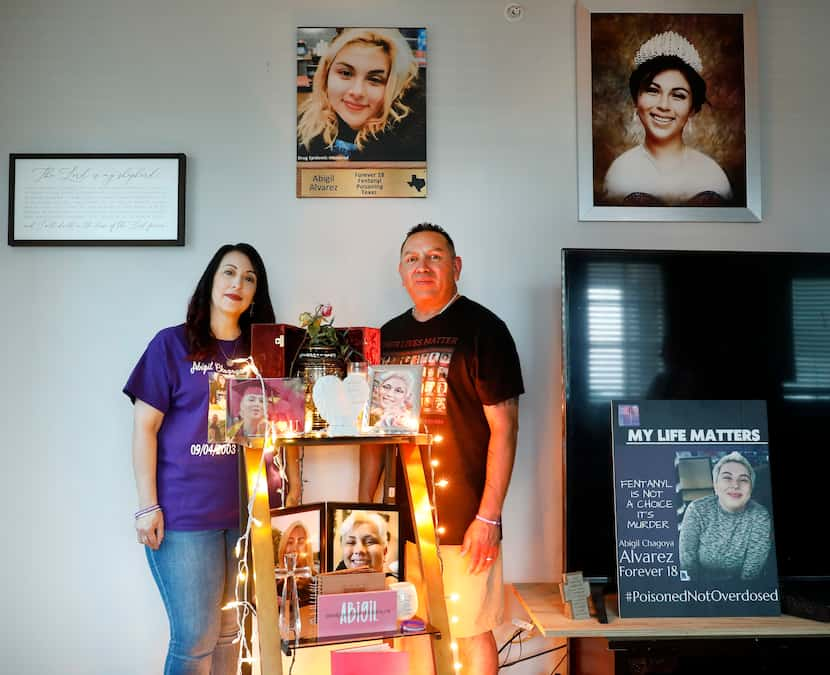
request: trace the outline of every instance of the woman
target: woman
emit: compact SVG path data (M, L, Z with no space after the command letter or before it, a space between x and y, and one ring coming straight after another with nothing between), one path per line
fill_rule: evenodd
M314 76L311 95L300 107L298 121L298 161L319 160L347 160L426 161L426 145L422 89L418 84L418 65L406 40L397 29L371 28L348 28L337 35L321 58Z
M389 429L408 430L412 425L413 397L414 383L411 373L403 371L388 371L379 373L375 380L373 395L373 407L370 419L371 425L379 429Z
M387 527L385 519L376 512L360 511L353 511L343 522L339 529L342 557L337 569L353 569L367 567L375 571L384 571L384 561L388 550L387 537Z
M233 550L239 535L237 447L231 444L207 444L209 375L215 372L234 375L234 360L250 353L250 325L255 322L274 323L264 263L255 249L246 243L222 246L213 257L199 280L188 307L186 323L161 330L150 343L123 388L135 405L132 450L139 508L134 521L138 542L143 545L169 619L171 634L164 675L200 673L227 674L236 673L238 646L231 644L237 634L236 613L220 608L234 597L237 563Z
M712 472L715 494L693 501L687 508L682 521L679 544L681 569L685 569L692 580L712 583L727 580L751 581L762 576L772 545L772 520L766 508L751 498L756 473L743 454L736 451L723 456L715 465Z
M644 141L616 158L606 173L604 191L606 200L616 204L650 206L673 205L720 206L732 200L732 190L726 174L712 158L685 144L683 137L684 129L706 101L706 84L702 76L702 63L696 48L679 34L669 31L652 37L639 48L634 60L634 69L628 82L638 121L645 133Z

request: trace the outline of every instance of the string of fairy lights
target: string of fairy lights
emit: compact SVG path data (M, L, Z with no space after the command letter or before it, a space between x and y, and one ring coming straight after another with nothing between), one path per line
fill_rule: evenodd
M429 483L431 487L430 506L435 533L436 547L436 552L442 577L444 565L440 547L440 537L446 533L446 528L440 524L436 488L446 489L450 483L446 478L436 479L435 471L440 465L440 461L432 456L433 444L440 444L443 440L443 436L437 434L432 437L432 442L428 446L428 464L430 468L430 479ZM450 646L454 661L453 666L456 671L461 671L462 665L458 658L458 643L451 637ZM445 600L450 602L449 607L456 606L462 598L458 592L445 593ZM459 616L450 613L450 629L459 622ZM429 434L428 426L424 423L424 433Z
M237 666L237 675L241 675L243 664L254 664L257 660L248 639L245 627L248 618L256 619L256 608L249 600L249 580L248 559L252 526L260 527L264 524L253 515L254 501L262 488L267 495L267 479L264 486L260 485L265 474L265 458L269 452L273 455L273 461L281 479L281 490L284 497L284 487L287 483L287 474L282 453L277 451L277 432L275 424L267 423L265 427L265 437L253 486L250 490L247 504L245 529L237 541L234 552L237 559L237 578L235 586L235 598L221 609L228 611L235 610L237 614L237 635L233 642L240 645ZM267 409L266 385L263 378L251 355L247 357L234 360L233 364L246 364L240 370L242 374L251 374L259 381L263 400Z
M267 494L268 488L265 477L265 458L271 452L275 467L280 477L282 495L287 484L287 475L284 456L279 450L279 433L276 423L268 422L265 427L265 435L254 482L247 503L245 528L237 541L234 552L237 559L237 576L234 599L221 608L227 611L235 610L237 614L237 634L233 644L240 644L236 675L242 675L243 664L254 665L258 660L246 633L245 626L249 618L256 620L256 607L249 599L249 573L248 564L252 527L263 527L262 522L253 515L254 502L261 489ZM432 457L432 443L439 444L444 440L441 435L436 434L428 446L428 462L430 469L430 506L432 519L435 530L436 550L440 568L443 574L443 562L440 549L440 538L447 529L439 523L436 488L445 489L450 485L446 478L436 479L435 471L440 465L439 460ZM263 401L267 401L265 382L251 355L245 358L235 359L231 363L244 366L237 371L242 375L252 375L259 381ZM462 665L458 659L458 644L451 638L450 646L454 661L453 666L456 672L461 670ZM461 599L460 593L450 592L444 596L451 606L457 606ZM459 617L451 613L449 617L451 626L459 623ZM302 485L302 461L300 461L300 477ZM425 424L424 433L430 434Z

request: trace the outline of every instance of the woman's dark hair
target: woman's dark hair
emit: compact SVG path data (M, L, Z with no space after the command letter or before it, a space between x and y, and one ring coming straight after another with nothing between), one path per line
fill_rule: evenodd
M230 252L237 251L248 257L252 264L256 275L257 283L251 311L246 310L239 318L243 346L246 353L250 351L250 327L252 323L275 323L275 317L268 289L267 274L262 258L252 246L246 243L225 244L217 250L204 271L189 302L185 326L190 358L195 360L208 356L216 348L216 339L211 332L210 321L211 296L214 277L224 256Z
M657 75L666 70L678 70L684 74L691 87L692 108L696 114L706 102L706 84L702 77L690 66L677 56L666 55L657 57L641 64L631 75L629 81L629 89L635 105L639 94L645 87L649 86Z

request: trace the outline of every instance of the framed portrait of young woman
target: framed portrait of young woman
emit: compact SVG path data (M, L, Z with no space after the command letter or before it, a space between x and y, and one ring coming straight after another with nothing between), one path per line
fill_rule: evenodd
M229 380L227 400L226 441L247 445L252 438L264 438L267 424L273 424L277 432L284 435L294 434L303 432L305 421L305 399L304 386L300 378L265 378L261 381L256 378L234 378Z
M594 0L577 5L577 69L579 220L591 221L761 221L762 212L760 173L757 34L757 13L754 3L706 4L692 0L684 10L648 0L633 3Z

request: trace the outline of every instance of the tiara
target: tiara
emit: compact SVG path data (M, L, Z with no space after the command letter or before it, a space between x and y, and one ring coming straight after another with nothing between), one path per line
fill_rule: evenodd
M700 75L703 67L699 53L691 43L684 37L672 31L666 31L652 37L641 45L634 58L635 69L644 63L660 56L673 56L680 59Z

